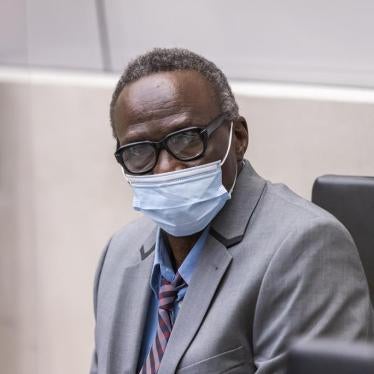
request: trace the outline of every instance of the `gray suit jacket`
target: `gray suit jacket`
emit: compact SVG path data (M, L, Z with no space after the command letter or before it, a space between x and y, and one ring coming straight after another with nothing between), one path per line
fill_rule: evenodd
M345 228L329 214L296 195L285 186L268 182L257 175L247 161L230 200L212 223L209 236L175 324L159 370L159 374L229 373L283 374L284 355L288 345L293 338L301 335L307 337L332 336L348 340L373 340L373 318L367 284L355 245ZM150 293L149 281L154 255L156 229L153 223L143 218L127 226L112 237L101 258L95 279L94 300L96 322L94 355L90 373L109 374L135 373Z

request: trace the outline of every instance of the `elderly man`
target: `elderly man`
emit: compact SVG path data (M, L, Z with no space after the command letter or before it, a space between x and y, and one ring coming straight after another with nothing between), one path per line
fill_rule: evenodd
M247 125L238 108L225 76L213 63L187 50L179 49L154 49L131 62L120 79L113 95L111 106L111 124L117 144L115 155L133 192L133 207L145 215L116 233L108 243L99 264L95 281L94 299L96 320L95 347L91 373L108 374L141 373L255 373L259 374L284 373L284 356L290 341L297 336L309 337L330 336L348 340L373 338L373 320L366 281L355 246L346 230L329 214L299 197L283 185L275 185L261 178L244 158L248 143Z

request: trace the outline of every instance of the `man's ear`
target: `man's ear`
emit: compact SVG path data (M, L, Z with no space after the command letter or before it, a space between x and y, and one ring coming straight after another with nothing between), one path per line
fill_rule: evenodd
M233 129L235 137L235 147L236 157L238 162L243 160L245 152L246 152L248 145L248 130L247 123L244 117L241 116L237 118L239 119L234 120L233 123Z

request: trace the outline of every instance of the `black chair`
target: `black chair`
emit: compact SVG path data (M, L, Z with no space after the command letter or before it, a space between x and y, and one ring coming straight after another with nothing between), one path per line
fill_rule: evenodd
M315 340L313 341L301 341L295 344L289 351L287 358L287 374L374 374L374 346L369 344L354 342L342 342L330 340Z
M344 224L351 234L357 246L368 281L372 303L374 306L374 177L362 177L329 175L318 177L313 185L312 198L313 202L328 211Z

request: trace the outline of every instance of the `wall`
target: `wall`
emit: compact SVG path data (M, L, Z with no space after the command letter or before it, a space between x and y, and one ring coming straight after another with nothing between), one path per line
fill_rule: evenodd
M182 46L202 54L218 64L230 79L246 79L293 82L303 82L370 87L374 87L374 50L372 46L374 1L370 0L316 0L307 2L296 0L271 1L267 0L236 0L230 3L226 0L207 0L189 3L171 0L150 1L146 0L102 0L88 1L66 0L1 0L0 5L0 64L14 64L71 69L121 71L127 62L138 54L154 47Z
M27 73L12 70L0 72L0 214L1 252L0 267L0 372L10 374L47 374L84 373L88 371L93 339L92 284L95 267L102 248L112 232L137 216L131 209L131 193L113 157L114 145L108 123L108 106L115 79L111 76L80 75L63 73ZM374 175L374 162L372 142L374 135L374 93L368 91L263 85L249 84L233 84L243 116L247 116L250 132L250 144L247 156L260 174L274 181L284 181L304 197L309 198L313 180L319 175L327 173Z

